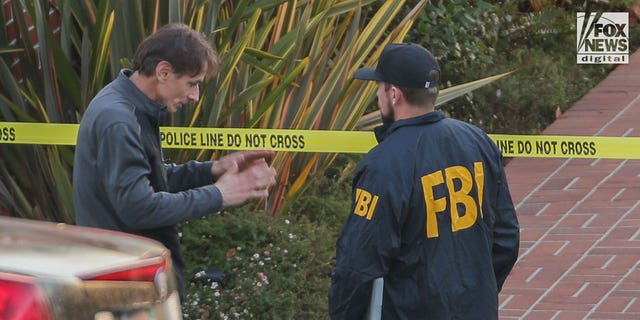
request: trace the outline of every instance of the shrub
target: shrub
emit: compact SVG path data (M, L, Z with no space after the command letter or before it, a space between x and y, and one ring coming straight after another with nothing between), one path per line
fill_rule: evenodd
M182 305L187 319L328 319L327 309L328 303L327 296L330 283L330 273L334 264L335 243L351 206L351 177L357 161L361 160L362 155L340 155L333 166L310 183L311 187L294 201L287 212L274 217L261 213L251 212L249 208L242 208L183 224L183 245L188 270L219 269L226 271L227 277L219 283L193 281L187 291L187 299Z
M474 124L492 133L536 134L550 124L559 112L563 112L603 78L612 69L612 65L580 65L576 64L575 33L575 11L595 10L625 11L625 1L617 1L604 7L589 3L584 4L587 8L575 6L548 6L542 11L534 11L527 1L506 1L493 4L485 1L455 1L436 1L419 20L409 36L409 41L419 42L432 49L440 62L445 86L461 83L518 68L516 73L497 82L453 101L441 108L451 116ZM633 28L631 34L632 50L639 45L638 28Z
M215 268L225 270L227 276L223 282L193 282L188 289L187 300L182 304L186 319L327 319L327 297L334 254L334 244L339 230L338 226L308 219L303 214L287 217L283 214L274 217L244 210L235 211L189 223L184 228L183 238L185 253L191 271Z

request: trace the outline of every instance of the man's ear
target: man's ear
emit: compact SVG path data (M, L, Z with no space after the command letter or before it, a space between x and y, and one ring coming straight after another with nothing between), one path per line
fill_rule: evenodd
M395 102L400 100L402 96L402 91L398 88L396 86L392 85L391 87L391 91L392 101L394 101Z
M156 78L160 81L164 81L168 79L173 71L173 69L170 63L164 60L159 62L156 66L155 71Z

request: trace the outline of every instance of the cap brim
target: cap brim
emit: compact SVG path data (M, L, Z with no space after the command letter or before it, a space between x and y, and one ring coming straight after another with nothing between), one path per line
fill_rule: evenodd
M354 74L354 78L362 80L381 81L383 81L383 79L377 72L375 68L369 67L367 68L362 68L357 70Z

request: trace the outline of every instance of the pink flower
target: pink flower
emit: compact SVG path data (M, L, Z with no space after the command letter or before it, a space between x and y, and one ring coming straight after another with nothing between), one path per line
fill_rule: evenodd
M257 275L261 282L265 282L263 283L267 284L269 283L267 275L266 275L262 272L258 272Z

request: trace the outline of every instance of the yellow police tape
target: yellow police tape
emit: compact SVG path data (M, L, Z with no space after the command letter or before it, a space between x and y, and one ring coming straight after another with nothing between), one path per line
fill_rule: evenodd
M165 148L234 150L267 149L278 151L301 152L351 153L366 153L377 143L372 132L354 131L308 130L268 129L161 127L161 139ZM640 137L562 136L489 134L501 150L505 157L577 158L630 159L640 159ZM78 128L77 124L28 123L23 122L0 122L0 143L22 144L75 145Z

